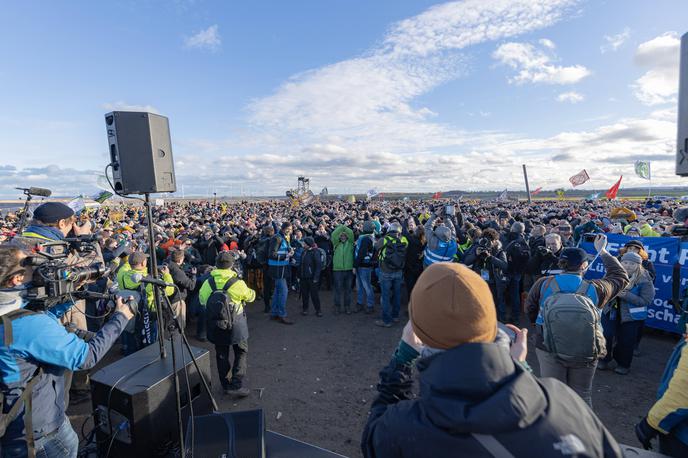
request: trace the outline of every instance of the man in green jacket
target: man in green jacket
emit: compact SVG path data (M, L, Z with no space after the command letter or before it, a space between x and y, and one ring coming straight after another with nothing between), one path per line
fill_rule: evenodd
M343 304L345 314L351 314L350 306L353 276L354 250L354 235L352 230L348 227L344 225L339 225L333 232L331 236L334 251L333 258L334 291L335 315L341 314Z

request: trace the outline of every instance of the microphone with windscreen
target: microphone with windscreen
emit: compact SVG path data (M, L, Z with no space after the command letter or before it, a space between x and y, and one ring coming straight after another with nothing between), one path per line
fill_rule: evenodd
M46 188L32 187L28 188L14 188L20 190L21 190L27 195L38 196L43 197L47 197L51 196L52 192L52 191Z

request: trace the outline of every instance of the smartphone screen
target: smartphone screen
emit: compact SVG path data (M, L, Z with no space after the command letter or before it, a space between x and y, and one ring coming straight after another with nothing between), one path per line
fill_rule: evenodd
M498 328L503 331L509 336L510 342L512 344L515 342L516 336L515 332L502 323L498 321Z

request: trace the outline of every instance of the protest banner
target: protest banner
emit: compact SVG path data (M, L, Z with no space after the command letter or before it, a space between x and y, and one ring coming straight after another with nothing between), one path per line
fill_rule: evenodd
M688 242L680 242L678 237L631 237L619 234L607 234L608 244L607 249L612 255L617 256L620 250L629 240L641 240L649 256L649 260L653 262L657 275L654 283L656 292L653 303L648 306L648 317L646 321L646 326L672 332L679 333L677 326L680 316L669 302L672 295L673 266L677 261L681 266L681 284L683 288L688 280ZM591 279L601 278L605 272L602 262L598 257L587 271L585 278ZM593 257L596 253L592 242L583 241L579 246Z

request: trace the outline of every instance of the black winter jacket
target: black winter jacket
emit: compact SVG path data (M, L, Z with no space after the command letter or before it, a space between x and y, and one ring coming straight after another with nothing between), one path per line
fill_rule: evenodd
M322 265L320 251L318 248L310 248L305 250L302 256L300 268L301 279L311 279L315 282L319 281L322 269Z
M178 286L179 292L176 291L171 299L172 304L173 303L179 300L185 300L189 292L194 290L196 286L196 276L194 275L188 276L179 265L170 261L169 266L170 274L172 277L174 284Z
M577 457L621 457L622 453L614 438L592 411L569 387L554 379L538 379L512 360L507 345L499 344L470 343L418 360L417 364L420 380L420 396L412 401L412 364L401 365L395 359L381 371L377 397L373 402L362 440L362 451L365 458L486 457L493 457L471 434L492 436L515 457L536 456L540 458L563 457L561 450L568 450Z

